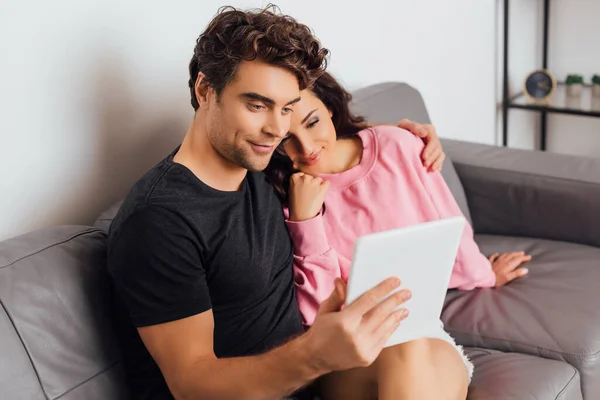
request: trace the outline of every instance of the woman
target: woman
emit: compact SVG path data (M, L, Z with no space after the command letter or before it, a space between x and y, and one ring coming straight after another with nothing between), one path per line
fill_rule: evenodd
M422 141L404 130L389 126L369 127L362 118L352 114L349 109L350 96L330 74L324 74L309 90L302 92L302 99L295 107L288 136L282 142L265 172L284 202L288 226L295 248L295 279L299 304L304 323L308 328L313 322L320 304L333 290L336 277L347 281L355 239L362 235L462 214L439 172L428 172L421 162ZM440 325L440 332L437 338L424 339L386 348L371 367L329 375L321 381L323 394L326 399L392 399L407 398L464 399L472 372L472 364ZM468 290L477 287L501 286L528 272L518 266L532 258L522 252L492 255L489 259L482 255L474 241L471 226L465 226L449 287ZM435 386L427 382L439 382Z

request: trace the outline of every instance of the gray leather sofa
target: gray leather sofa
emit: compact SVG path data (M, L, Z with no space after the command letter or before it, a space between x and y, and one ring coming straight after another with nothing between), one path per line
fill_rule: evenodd
M600 160L508 149L449 140L443 140L449 158L443 172L465 214L472 221L482 252L489 253L523 249L533 255L529 276L504 288L449 292L443 314L446 327L467 350L475 365L475 373L469 394L470 400L577 399L600 399L600 270ZM30 233L0 243L0 400L98 400L127 398L119 352L114 335L108 305L110 287L105 270L105 231L117 209L117 204L100 216L94 226L59 226ZM353 106L372 121L395 123L400 110L409 118L419 121L429 120L421 95L407 84L387 83L357 90Z

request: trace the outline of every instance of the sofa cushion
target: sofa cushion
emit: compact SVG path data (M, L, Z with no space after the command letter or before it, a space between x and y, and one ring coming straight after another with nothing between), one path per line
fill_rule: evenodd
M0 316L0 339L9 346L9 357L16 376L6 387L2 381L2 391L7 387L19 389L35 369L36 383L22 392L32 395L20 397L30 399L42 398L67 400L84 399L127 399L126 387L120 365L120 353L113 332L110 314L110 290L108 276L105 271L106 255L106 234L96 228L67 226L45 229L8 240L0 243L0 301L10 318L10 325ZM2 345L2 359L8 356ZM22 360L24 352L28 358L27 364ZM2 374L2 379L12 376ZM39 394L36 386L44 393ZM20 340L13 340L16 334Z
M521 400L525 399L538 400L560 399L565 400L578 400L583 399L581 392L580 381L578 371L572 366L563 362L515 353L504 353L492 350L477 348L465 348L465 352L474 364L474 372L473 379L469 388L468 400Z
M395 124L402 118L407 118L420 123L430 123L430 118L420 92L408 84L396 82L388 82L365 87L353 92L352 110L356 113L363 116L371 123ZM472 223L471 216L464 189L451 160L446 153L447 158L442 169L443 176L467 220ZM444 145L444 139L441 144Z
M586 398L600 398L600 292L597 287L600 282L600 249L588 246L547 240L487 235L477 235L476 239L485 254L522 250L532 255L533 259L529 264L530 275L499 289L478 289L466 292L453 290L448 293L442 317L448 329L460 344L534 355L567 362L579 370L583 393Z
M451 157L466 193L476 233L530 237L577 243L600 247L600 158L586 157L548 152L539 152L451 140L444 140L444 148Z

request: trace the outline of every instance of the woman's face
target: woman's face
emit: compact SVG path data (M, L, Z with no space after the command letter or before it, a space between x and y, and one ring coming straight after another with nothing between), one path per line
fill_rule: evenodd
M332 120L332 115L320 99L307 89L301 92L301 99L295 106L292 114L290 127L288 135L282 143L283 148L288 157L292 160L296 169L311 175L317 175L328 172L328 162L331 158L336 144L336 132Z

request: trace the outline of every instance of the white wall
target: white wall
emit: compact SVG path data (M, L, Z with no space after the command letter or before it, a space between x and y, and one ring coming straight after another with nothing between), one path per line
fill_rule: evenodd
M351 89L387 80L404 81L418 88L424 96L430 115L440 134L446 137L493 144L496 114L494 110L495 88L495 57L494 40L496 33L494 0L457 0L453 1L435 0L368 0L355 7L347 0L330 0L326 2L317 0L279 0L278 4L284 12L293 15L312 28L325 46L332 51L330 70Z
M192 114L187 87L187 67L197 37L221 5L221 1L180 1L172 2L125 0L58 0L50 2L39 0L2 0L0 12L1 67L0 80L0 240L41 227L58 224L91 223L100 212L123 195L131 184L179 141L185 132ZM235 6L259 6L258 1L232 1Z
M550 1L549 50L548 67L558 79L564 81L567 73L581 73L588 83L594 73L600 74L600 3L596 0L579 0L559 1ZM528 73L542 66L542 49L543 15L542 1L524 2L512 0L510 4L510 44L509 63L511 93L517 93L522 87L523 81ZM548 151L596 157L600 156L600 118L596 118L548 114L547 127L548 140L547 145ZM539 143L539 114L512 109L509 113L509 146L514 147L531 149ZM498 17L500 23L502 16L502 1L498 1ZM501 98L499 94L497 101L500 105ZM498 83L500 89L501 78Z
M177 143L185 132L192 111L187 88L187 66L196 38L223 2L218 0L162 2L157 1L77 0L3 0L0 4L0 47L2 58L0 77L0 240L31 230L56 224L89 223L106 207L123 196L132 183ZM350 89L386 80L403 80L422 90L434 122L443 136L489 143L494 142L495 110L494 68L495 5L493 0L460 0L449 2L438 0L373 0L356 7L347 1L283 0L278 3L283 11L308 24L332 52L331 69ZM267 1L228 1L235 6L262 6ZM473 17L464 16L468 9Z

